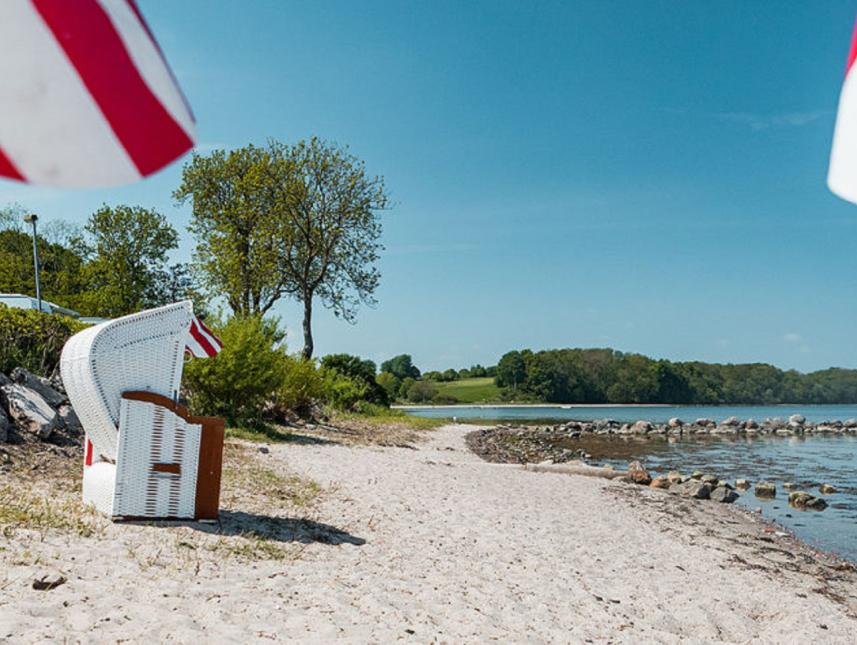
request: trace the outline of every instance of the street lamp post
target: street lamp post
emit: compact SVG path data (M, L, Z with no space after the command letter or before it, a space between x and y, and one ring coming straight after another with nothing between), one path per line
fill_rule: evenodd
M32 224L33 251L35 275L36 298L38 303L38 311L42 312L42 303L40 281L40 272L38 251L37 244L37 239L36 224L38 219L38 215L30 213L24 216L24 222Z

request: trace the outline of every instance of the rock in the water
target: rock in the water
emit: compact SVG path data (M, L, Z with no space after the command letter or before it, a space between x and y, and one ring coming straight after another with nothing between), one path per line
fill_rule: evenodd
M710 492L710 499L722 503L732 503L738 499L739 495L733 490L726 486L719 486Z
M21 367L16 367L10 374L12 381L37 392L51 407L56 408L66 401L66 397L55 390L49 380L40 377Z
M697 480L701 480L704 475L704 473L700 471L695 471L690 475L691 479Z
M756 483L754 491L757 497L770 498L776 497L776 484L769 482L761 481Z
M35 434L42 439L47 439L59 424L60 420L56 412L39 393L16 383L0 387L0 396L4 401L11 417L18 429Z
M789 496L789 503L796 508L804 508L812 510L823 510L827 507L827 503L821 498L816 497L807 492L797 491L792 491Z
M754 419L750 418L745 423L745 428L748 429L756 429L760 426L759 425Z
M798 414L794 414L789 417L789 423L797 424L802 425L806 423L806 418L802 415Z
M669 419L668 424L669 427L674 428L679 428L683 426L684 422L680 419L676 417L672 417L674 418Z
M628 478L633 482L642 485L648 485L651 483L652 479L650 475L639 461L634 461L629 464L628 469Z
M795 486L796 485L792 482L784 482L783 485L784 488L789 490L794 488Z
M711 484L709 485L716 486L720 480L716 476L710 475L703 475L700 480L704 483Z
M832 485L824 483L819 486L820 493L825 494L833 494L838 492L838 489Z
M652 424L648 421L643 420L639 420L632 425L631 429L634 433L643 434L650 432L653 428Z
M722 421L720 425L727 426L738 426L740 423L740 419L736 416L731 416Z
M751 482L746 479L736 479L736 488L740 490L747 490L751 487Z
M686 496L699 499L708 499L710 495L711 489L710 485L695 479L691 479L687 481L679 484L675 484L670 487L669 491Z
M671 482L667 476L660 475L654 478L650 483L650 487L654 488L663 489L667 489L671 487Z
M715 424L711 419L705 418L700 418L695 421L695 425L703 427L706 427L711 425L715 425Z

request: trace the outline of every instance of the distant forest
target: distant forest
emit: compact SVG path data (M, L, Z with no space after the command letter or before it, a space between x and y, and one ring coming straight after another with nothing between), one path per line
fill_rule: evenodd
M675 362L607 349L556 349L536 352L525 350L508 352L500 360L496 368L496 384L503 389L503 398L519 400L524 399L561 403L663 403L686 404L753 404L808 403L812 404L857 403L857 370L832 368L805 374L794 370L782 370L767 364L713 364L701 362Z

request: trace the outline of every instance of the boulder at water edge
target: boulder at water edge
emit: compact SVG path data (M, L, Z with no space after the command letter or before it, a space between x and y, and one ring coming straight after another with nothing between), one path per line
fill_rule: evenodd
M751 482L746 479L736 479L736 488L740 490L747 490L751 487Z
M650 475L639 461L634 461L629 464L628 469L628 478L633 482L642 485L648 485L651 483L652 479Z
M650 487L660 489L667 489L671 487L671 483L667 476L662 475L654 478L650 483Z
M38 393L51 407L56 408L66 401L66 397L62 394L55 390L49 380L38 376L21 367L15 367L10 374L12 381Z
M819 486L820 493L825 494L833 494L839 492L834 486L829 484L824 483Z
M726 486L719 486L710 492L710 499L722 503L734 503L740 496L733 490Z
M679 484L675 484L670 487L670 492L697 499L708 499L710 495L711 489L710 485L695 479L691 479Z

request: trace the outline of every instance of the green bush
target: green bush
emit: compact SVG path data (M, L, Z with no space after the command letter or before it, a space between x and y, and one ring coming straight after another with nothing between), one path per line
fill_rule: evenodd
M25 309L13 308L0 305L0 372L7 373L15 367L23 367L34 373L48 377L58 366L62 349L67 340L86 326L72 318Z
M285 356L282 363L282 373L281 382L275 397L273 409L274 416L281 419L286 417L290 411L302 417L308 415L311 411L313 404L324 398L325 386L324 377L314 361L305 359L299 356Z
M191 409L197 413L224 417L231 424L246 425L261 421L264 409L280 392L283 381L283 368L289 358L282 343L284 334L280 331L276 320L266 320L259 317L233 317L223 325L214 324L213 329L223 342L223 349L216 357L204 359L190 359L185 367L184 385Z

